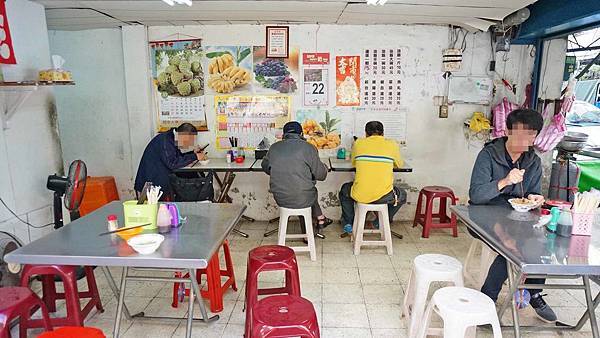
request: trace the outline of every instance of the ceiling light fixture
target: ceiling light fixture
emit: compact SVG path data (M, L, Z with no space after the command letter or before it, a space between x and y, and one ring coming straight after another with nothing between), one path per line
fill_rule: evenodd
M379 5L383 6L387 1L388 0L366 0L367 5L375 5L373 6Z
M161 0L171 6L173 6L177 3L178 4L185 4L189 6L192 6L192 0Z
M175 6L173 5L175 4L173 0L162 0L162 1L171 6Z

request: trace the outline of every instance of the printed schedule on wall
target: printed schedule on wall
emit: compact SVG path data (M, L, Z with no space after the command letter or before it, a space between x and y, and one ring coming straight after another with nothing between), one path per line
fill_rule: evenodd
M401 78L402 74L402 48L373 48L364 50L362 59L363 61L362 92L362 105L368 107L400 106L402 97L401 94L402 82Z

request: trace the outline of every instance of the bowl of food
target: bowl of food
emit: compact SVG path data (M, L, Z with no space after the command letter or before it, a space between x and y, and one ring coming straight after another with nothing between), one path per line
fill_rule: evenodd
M142 234L133 237L127 240L128 245L132 247L135 251L141 254L151 254L155 252L159 248L161 244L164 240L164 236L160 234Z
M565 140L563 139L558 145L559 148L569 152L577 152L583 149L587 144L585 141L571 141Z
M511 205L513 209L519 212L526 212L533 209L537 207L537 203L533 201L526 198L513 198L508 200Z
M209 164L210 160L208 159L204 160L200 160L199 163L201 166L205 166Z

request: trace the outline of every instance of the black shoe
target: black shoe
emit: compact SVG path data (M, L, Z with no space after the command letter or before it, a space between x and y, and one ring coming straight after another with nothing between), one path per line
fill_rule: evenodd
M317 227L320 229L324 229L329 225L333 223L333 220L326 217L323 219L317 219Z
M533 307L535 311L537 316L543 321L549 323L553 323L557 321L557 317L551 307L546 303L542 297L544 295L538 294L532 296L530 302L531 306Z

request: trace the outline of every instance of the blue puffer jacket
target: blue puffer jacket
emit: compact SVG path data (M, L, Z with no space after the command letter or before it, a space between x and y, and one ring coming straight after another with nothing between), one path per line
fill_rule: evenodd
M175 169L182 168L194 162L197 158L194 152L181 153L175 142L174 131L172 130L159 134L153 138L147 146L140 161L135 181L134 187L136 191L141 191L145 183L149 181L156 185L160 185L165 194L170 193L169 175Z

